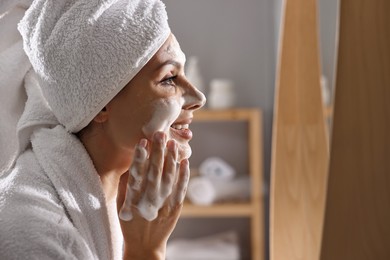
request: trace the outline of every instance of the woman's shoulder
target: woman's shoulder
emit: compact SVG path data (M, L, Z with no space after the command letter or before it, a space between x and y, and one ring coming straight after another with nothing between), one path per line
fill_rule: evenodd
M64 214L61 216L52 212L43 212L34 208L20 207L16 204L15 207L6 211L8 212L1 212L0 227L0 255L6 259L94 259L88 246L78 232Z
M59 200L55 190L49 179L40 166L34 154L31 150L27 150L19 156L14 166L0 176L0 189L2 192L0 195L0 212L3 212L4 207L8 204L18 205L20 206L27 205L31 206L39 204L44 201L50 201L53 206L59 204Z
M33 222L38 223L41 221L57 221L65 215L66 215L54 188L50 180L46 175L35 158L34 154L31 150L27 150L17 160L13 168L3 174L0 178L0 207L0 225L3 226L5 221L9 221L11 226L13 226L13 222L22 221L18 224L20 227L24 220L26 225L29 225Z
M88 248L76 229L74 227L64 207L62 206L55 189L35 158L34 153L30 151L27 151L21 155L12 169L4 174L0 178L0 217L0 255L7 256L7 259L17 259L30 258L33 253L35 258L45 258L68 259L73 257L76 259L88 258L89 252Z

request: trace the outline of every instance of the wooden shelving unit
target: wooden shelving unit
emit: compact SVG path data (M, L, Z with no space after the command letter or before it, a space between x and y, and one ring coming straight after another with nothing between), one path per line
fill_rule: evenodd
M188 203L187 202L184 206L182 213L182 216L197 217L251 217L253 213L253 208L251 203L234 203L218 204L211 206L199 206Z
M208 110L204 109L196 112L194 118L194 122L202 122L202 123L223 121L228 122L243 122L247 123L248 133L247 145L249 158L248 159L251 182L251 194L250 201L246 202L228 202L206 206L199 206L188 203L185 203L182 213L182 217L211 218L229 218L234 217L245 218L249 218L251 229L250 231L252 255L253 260L264 260L264 213L262 192L263 182L263 172L262 131L261 123L262 117L262 112L258 109L239 109L217 110Z

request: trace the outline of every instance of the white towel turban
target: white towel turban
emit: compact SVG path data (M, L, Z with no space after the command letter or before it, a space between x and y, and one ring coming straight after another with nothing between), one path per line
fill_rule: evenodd
M27 11L18 28L23 38L24 49L34 69L38 75L41 89L44 97L58 121L70 132L77 132L86 126L104 107L140 70L151 58L168 38L170 31L164 4L158 0L68 0L64 1L50 0L35 0Z

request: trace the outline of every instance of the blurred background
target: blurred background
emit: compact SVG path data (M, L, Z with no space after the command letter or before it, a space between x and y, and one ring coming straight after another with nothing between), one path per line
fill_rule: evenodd
M167 10L171 27L187 57L187 64L196 58L198 74L201 78L199 87L210 100L211 82L215 79L227 79L232 83L235 100L233 107L242 108L259 108L263 113L261 144L263 151L263 165L261 170L263 183L261 189L264 205L264 222L265 254L267 258L269 218L269 192L271 149L271 141L275 80L277 62L278 42L282 12L282 0L164 0ZM208 156L218 156L224 159L238 174L246 174L248 170L246 149L247 131L242 124L228 126L224 123L218 123L202 124L194 123L193 129L195 136L192 142L193 154L191 161L191 167L197 169ZM241 259L251 259L250 238L250 225L247 218L207 218L185 217L180 220L177 228L172 236L172 240L183 238L197 238L223 232L227 230L233 230L239 235L240 255ZM318 0L319 12L319 36L322 72L326 90L331 96L334 77L335 48L338 0Z

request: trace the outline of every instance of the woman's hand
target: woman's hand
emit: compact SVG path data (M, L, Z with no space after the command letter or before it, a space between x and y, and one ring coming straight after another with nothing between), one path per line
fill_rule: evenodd
M128 173L122 176L119 187L118 198L117 202L119 211L120 221L125 243L125 252L124 259L165 259L166 244L168 239L175 227L180 214L188 183L189 177L189 164L187 159L180 162L179 167L177 164L177 143L173 140L169 140L165 146L165 134L161 132L157 132L153 138L150 155L148 160L147 146L148 144L146 139L141 140L136 148L132 164ZM163 154L166 148L166 155Z

